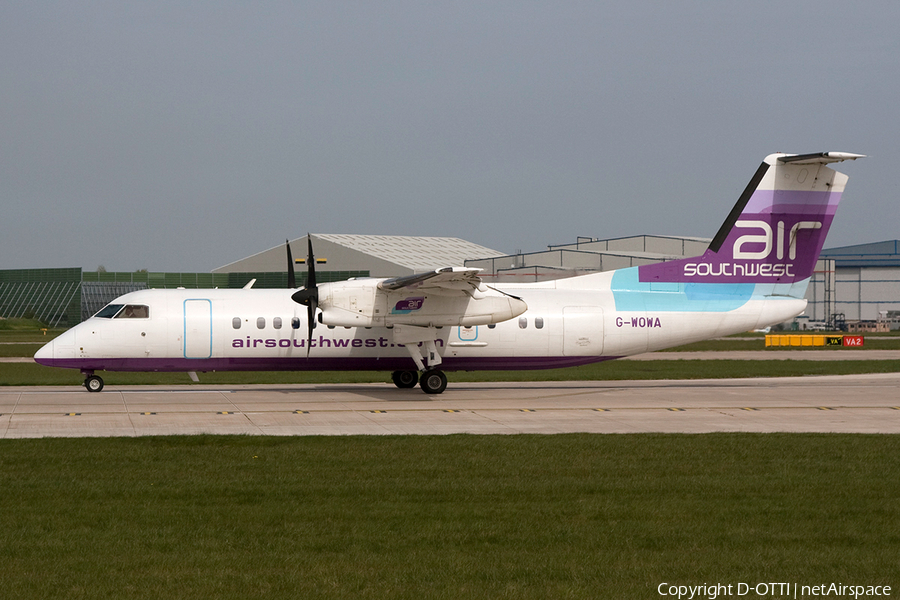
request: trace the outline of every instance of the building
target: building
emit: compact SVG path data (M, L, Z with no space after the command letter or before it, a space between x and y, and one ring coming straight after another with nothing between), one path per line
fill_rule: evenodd
M94 314L113 299L128 292L151 288L176 288L242 287L241 279L202 273L98 272L84 271L80 268L65 268L61 269L32 269L0 270L0 318L35 318L53 327L71 327Z
M345 275L336 280L362 276L381 277L392 277L426 271L445 266L460 266L470 259L500 256L500 252L456 238L370 235L311 234L313 249L317 266L317 273L341 273ZM280 245L213 270L213 274L254 274L274 272L286 273L286 251L284 245ZM308 246L307 235L289 242L297 268L298 276L306 270L304 265Z
M703 254L712 239L651 235L641 235L605 240L581 237L573 244L552 245L543 251L488 257L466 261L466 266L481 268L483 277L494 282L518 282L541 281L571 277L593 272L604 271L655 263Z
M834 313L843 314L847 321L855 321L900 320L900 240L888 240L879 242L840 247L824 250L821 257L834 261Z
M84 271L80 268L0 270L0 318L35 318L54 327L71 327L94 314L115 298L128 292L151 288L242 288L252 281L255 288L288 288L288 282L285 247L282 245L235 262L208 273L112 272ZM442 238L360 235L312 235L317 262L317 282L344 280L353 277L393 277L441 267L462 265L467 258L499 255L499 252L455 238ZM305 285L307 274L305 266L307 240L305 236L290 243L296 263L296 286Z

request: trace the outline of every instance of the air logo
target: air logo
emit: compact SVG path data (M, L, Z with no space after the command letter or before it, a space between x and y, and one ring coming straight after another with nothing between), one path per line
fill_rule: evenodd
M737 221L734 227L747 229L754 228L762 230L762 233L742 235L735 240L733 248L733 258L737 260L761 260L770 256L774 247L776 254L776 259L783 260L787 249L788 260L795 260L797 253L797 235L800 230L816 230L822 228L822 223L818 221L799 221L792 226L786 240L784 221L778 221L774 234L770 224L760 220L749 220L747 221ZM747 244L763 244L763 250L743 250Z
M424 303L425 297L409 297L397 302L391 312L393 314L408 314L414 311L421 309Z
M719 261L701 262L697 263L689 262L684 264L683 276L690 278L716 278L758 281L771 279L806 277L807 261L801 259L799 262L802 273L795 270L798 252L798 239L800 232L806 230L813 231L822 229L823 225L821 221L804 220L796 222L787 229L784 221L780 220L774 225L762 220L742 220L735 223L735 231L746 230L751 231L738 236L733 242L732 251L733 262ZM802 248L806 253L815 249Z

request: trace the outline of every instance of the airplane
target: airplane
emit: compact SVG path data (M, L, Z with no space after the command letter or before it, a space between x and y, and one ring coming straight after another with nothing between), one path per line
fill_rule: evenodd
M97 371L153 371L186 372L196 382L200 371L389 370L397 388L419 387L427 394L441 394L448 385L445 371L543 369L584 365L770 326L799 315L806 309L805 293L849 177L826 166L831 163L865 157L840 151L809 154L771 154L764 159L703 255L544 282L487 285L475 269L455 266L393 278L360 278L317 284L312 239L308 237L306 287L296 287L291 250L287 243L288 289L252 289L252 281L243 289L149 289L121 295L93 316L44 345L33 357L38 364L81 370L87 391L98 392L105 386Z

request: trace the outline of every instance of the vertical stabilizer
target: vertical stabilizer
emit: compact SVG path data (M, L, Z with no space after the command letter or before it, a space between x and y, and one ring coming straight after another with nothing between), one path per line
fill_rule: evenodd
M848 177L827 167L828 163L859 158L864 155L832 152L800 155L773 154L766 157L704 254L698 257L639 267L640 282L791 284L803 282L811 277L846 184ZM791 286L799 291L803 286Z

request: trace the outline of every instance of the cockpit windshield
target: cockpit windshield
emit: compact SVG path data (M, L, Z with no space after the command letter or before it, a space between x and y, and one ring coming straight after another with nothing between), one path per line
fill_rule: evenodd
M116 319L126 318L143 319L149 318L149 307L145 305L126 305L123 310L116 315Z
M110 304L97 313L94 317L103 318L107 318L124 319L128 318L135 319L145 319L149 318L149 307L145 305L132 305Z
M98 312L95 316L99 318L112 318L125 306L120 304L109 304Z

